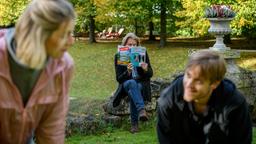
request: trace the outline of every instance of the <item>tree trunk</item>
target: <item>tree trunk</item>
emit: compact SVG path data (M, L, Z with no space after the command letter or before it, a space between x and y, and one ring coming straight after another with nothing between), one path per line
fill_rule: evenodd
M134 22L135 30L135 35L139 36L138 35L138 25L136 17L135 20L135 24Z
M157 40L156 39L153 33L154 29L154 22L153 24L152 19L149 23L149 39L147 40L153 41Z
M147 40L151 41L155 41L156 39L156 38L153 32L154 30L154 24L152 20L153 16L153 12L152 14L153 10L152 6L150 6L148 7L149 19L150 19L148 24L149 28L149 39Z
M90 23L89 28L89 43L95 43L96 42L95 35L95 21L93 16L89 16Z
M159 27L161 28L160 33L160 47L164 47L166 44L166 0L163 0L161 3L161 8L160 23L161 26Z

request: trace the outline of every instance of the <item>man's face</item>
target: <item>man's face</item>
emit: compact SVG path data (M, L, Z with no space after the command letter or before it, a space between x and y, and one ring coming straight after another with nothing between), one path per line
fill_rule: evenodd
M185 71L185 75L183 81L184 92L183 99L188 102L192 102L193 101L196 103L207 104L208 101L211 94L213 90L217 87L218 83L215 83L211 84L209 79L204 78L201 74L201 70L199 66L191 66L193 67L189 68Z

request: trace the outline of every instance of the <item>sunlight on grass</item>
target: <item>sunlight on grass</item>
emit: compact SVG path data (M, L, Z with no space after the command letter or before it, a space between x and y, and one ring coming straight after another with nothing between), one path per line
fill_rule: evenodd
M252 58L247 58L239 61L239 65L244 68L247 69L252 70L256 70L256 57Z
M241 53L241 58L239 59L237 59L237 64L242 68L253 71L256 71L256 53L254 52L250 53Z

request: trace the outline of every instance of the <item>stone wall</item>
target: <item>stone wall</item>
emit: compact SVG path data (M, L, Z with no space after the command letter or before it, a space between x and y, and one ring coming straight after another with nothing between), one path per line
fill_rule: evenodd
M235 59L227 59L227 72L226 77L234 82L241 93L244 94L245 97L249 105L249 106L253 121L256 122L256 72L250 71L237 66L234 60Z
M66 136L70 136L77 133L85 135L89 134L93 134L102 132L106 132L109 128L110 127L114 126L115 127L119 127L123 125L127 124L127 120L129 119L129 107L128 96L126 99L122 100L120 105L118 107L114 108L113 108L112 104L113 100L113 96L110 96L102 106L103 109L105 113L97 115L93 114L85 114L69 112L66 122ZM159 96L161 90L165 88L166 86L170 84L170 80L156 79L158 80L154 80L151 82L152 92L152 102L146 104L146 110L150 113L152 116L156 108L156 101ZM79 107L80 106L75 104L75 105ZM72 102L71 100L71 104L72 106Z
M170 84L171 80L157 79L151 81L151 88L152 98L151 102L145 103L145 107L146 111L151 112L151 111L155 111L156 107L156 102L159 96L160 96L160 92L166 87ZM128 96L124 99L121 102L119 106L115 107L114 108L112 103L113 103L114 98L112 95L106 102L103 106L104 111L109 114L114 115L120 116L125 115L129 115L130 113L129 104L129 100Z

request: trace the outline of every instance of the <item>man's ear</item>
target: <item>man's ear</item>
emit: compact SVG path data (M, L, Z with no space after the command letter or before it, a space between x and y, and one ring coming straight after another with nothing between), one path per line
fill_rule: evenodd
M212 83L211 86L212 90L216 89L220 83L222 81L216 81Z

